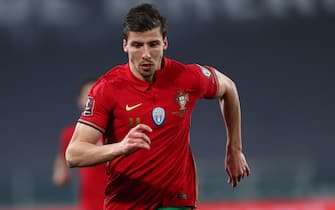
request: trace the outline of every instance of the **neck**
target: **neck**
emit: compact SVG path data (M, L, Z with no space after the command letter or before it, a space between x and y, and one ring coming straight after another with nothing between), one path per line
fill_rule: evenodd
M154 78L154 74L156 73L154 73L150 75L143 75L138 72L132 64L130 64L130 69L133 75L140 80L145 81L150 83L153 82Z

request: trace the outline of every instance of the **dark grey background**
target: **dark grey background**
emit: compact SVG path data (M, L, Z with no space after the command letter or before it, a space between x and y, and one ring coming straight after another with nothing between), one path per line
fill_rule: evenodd
M213 66L233 79L238 86L241 102L244 151L249 161L253 174L236 190L232 191L226 180L224 169L225 137L224 123L216 100L199 102L192 119L192 147L197 160L201 187L200 198L204 200L227 199L254 199L287 197L333 196L335 191L334 146L334 131L335 53L335 1L298 1L200 1L155 1L169 21L169 48L165 55L186 63L196 63ZM1 162L0 187L0 205L7 205L74 202L76 193L76 183L64 189L56 189L51 182L52 162L58 148L59 132L63 126L76 120L79 116L75 102L80 82L87 77L102 75L112 66L128 61L122 50L122 17L130 6L143 1L100 1L93 3L86 1L67 3L61 0L46 2L35 0L29 3L18 0L9 2L2 0L0 4L0 47L1 91L1 137L0 158Z

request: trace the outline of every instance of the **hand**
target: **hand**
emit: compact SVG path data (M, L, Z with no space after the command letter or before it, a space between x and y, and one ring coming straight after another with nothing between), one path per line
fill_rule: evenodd
M151 141L149 137L147 136L145 132L152 132L152 130L148 125L142 124L138 124L138 125L131 129L125 137L120 143L120 144L122 148L123 154L129 154L138 149L145 149L150 150L151 146L150 148Z
M54 164L52 180L55 185L61 187L66 185L70 182L71 178L71 175L70 170L67 166L65 160L63 156L59 154L56 158Z
M234 151L230 149L227 149L225 161L225 165L226 171L228 175L228 178L227 182L233 186L231 187L236 187L239 182L246 176L250 176L250 169L246 161L244 154L240 151Z

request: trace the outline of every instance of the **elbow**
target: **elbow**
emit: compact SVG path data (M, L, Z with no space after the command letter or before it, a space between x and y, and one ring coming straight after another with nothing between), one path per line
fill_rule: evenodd
M235 82L229 78L226 78L224 82L222 83L223 85L219 88L221 88L220 91L219 97L221 101L223 101L232 97L233 96L238 96L237 88Z
M70 168L78 167L79 166L76 160L75 159L74 155L72 153L71 148L68 147L66 151L65 156L66 165Z
M238 89L237 88L236 83L231 79L229 79L228 83L229 81L229 87L234 90Z
M227 93L228 95L232 94L234 95L238 95L237 91L237 87L235 82L233 80L229 79L227 82Z

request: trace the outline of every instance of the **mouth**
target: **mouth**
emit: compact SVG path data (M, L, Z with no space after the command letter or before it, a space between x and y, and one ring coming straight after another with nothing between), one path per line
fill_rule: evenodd
M140 65L143 70L147 71L151 69L153 65L154 64L148 63L144 63Z

